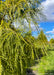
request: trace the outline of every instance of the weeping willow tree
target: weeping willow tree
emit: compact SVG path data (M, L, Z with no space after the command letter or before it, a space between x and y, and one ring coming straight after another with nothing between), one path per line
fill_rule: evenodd
M26 30L28 24L28 28L27 31L28 29L31 33L31 20L36 26L37 24L38 19L39 21L38 15L40 12L39 8L38 7L39 3L40 5L40 1L38 0L6 0L4 1L0 0L0 75L26 75L26 69L29 65L28 65L30 61L30 65L31 64L34 59L34 51L37 49L34 49L34 43L32 46L31 42L27 42L29 41L27 40L22 36L23 32L26 32L23 30ZM16 28L15 25L16 25L18 25L18 28ZM26 19L26 23L25 25L25 21ZM18 23L18 24L16 23L17 21ZM14 25L14 22L16 24Z

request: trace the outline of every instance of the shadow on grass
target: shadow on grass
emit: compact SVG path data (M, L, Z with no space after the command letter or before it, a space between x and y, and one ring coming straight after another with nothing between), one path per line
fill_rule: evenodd
M45 73L45 75L54 75L54 70L47 70Z
M27 69L27 71L26 75L35 75L31 69Z

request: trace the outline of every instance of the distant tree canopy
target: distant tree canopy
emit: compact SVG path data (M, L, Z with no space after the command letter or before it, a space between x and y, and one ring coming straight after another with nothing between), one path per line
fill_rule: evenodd
M38 40L42 41L43 42L47 42L47 38L43 31L44 30L41 30L39 35L38 36Z
M50 39L50 43L54 43L54 39L52 39L54 38Z

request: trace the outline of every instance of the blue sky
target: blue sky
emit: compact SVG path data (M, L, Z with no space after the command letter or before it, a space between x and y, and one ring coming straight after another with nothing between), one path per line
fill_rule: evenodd
M43 30L46 35L49 41L51 38L54 38L54 0L44 0L41 2L41 6L43 7L42 13L46 16L46 20L45 21L42 17L42 20L39 25L42 30L43 28ZM33 31L32 34L33 36L37 36L36 31ZM41 18L40 17L40 19L41 19Z

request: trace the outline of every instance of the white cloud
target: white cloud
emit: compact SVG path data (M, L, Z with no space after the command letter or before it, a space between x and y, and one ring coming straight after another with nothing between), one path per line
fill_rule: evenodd
M41 28L40 25L36 24L38 25L34 25L33 21L32 23L31 21L31 27L32 31L38 31L43 30L42 26Z
M43 8L42 13L43 11L44 16L45 14L48 21L54 21L54 0L45 0L47 1L43 1L41 4L41 5Z
M48 31L45 33L50 33L54 34L54 29L52 31Z

